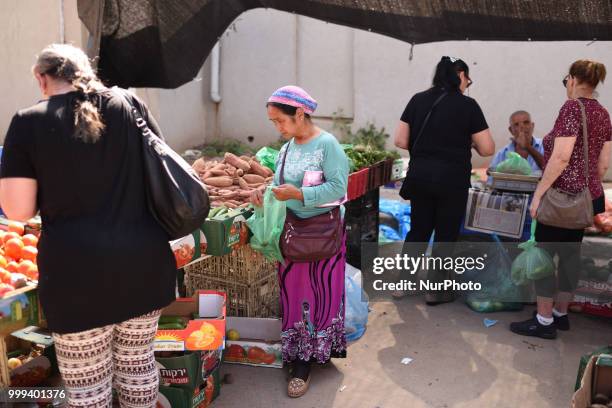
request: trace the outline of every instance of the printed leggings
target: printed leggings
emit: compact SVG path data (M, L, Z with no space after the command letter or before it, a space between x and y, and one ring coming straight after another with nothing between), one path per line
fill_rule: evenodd
M76 333L64 334L53 333L59 369L65 384L69 407L112 407L112 388L116 389L121 407L129 408L154 407L157 401L159 378L153 352L153 343L161 311L157 310L136 318L119 323Z

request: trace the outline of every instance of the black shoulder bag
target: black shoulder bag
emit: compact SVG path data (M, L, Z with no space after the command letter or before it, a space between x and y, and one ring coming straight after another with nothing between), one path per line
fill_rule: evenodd
M129 96L122 91L117 90L131 108L135 124L142 136L142 145L145 187L148 207L155 219L167 232L171 240L183 237L200 228L207 217L210 209L209 197L205 187L189 164L150 129L145 119Z
M443 92L434 102L429 110L413 143L411 153L411 157L414 152L418 141L423 133L426 125L434 109L444 97L449 93ZM410 199L410 190L409 179L408 175L410 172L410 164L408 170L406 177L403 182L399 194L403 199L408 200Z

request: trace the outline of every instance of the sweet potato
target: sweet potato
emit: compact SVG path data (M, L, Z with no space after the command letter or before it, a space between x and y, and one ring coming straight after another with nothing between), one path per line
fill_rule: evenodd
M212 169L207 172L210 173L213 177L226 176L227 176L227 174L224 170L216 169Z
M239 185L243 190L246 190L250 189L249 185L248 184L243 177L239 177L238 179Z
M251 196L253 189L248 189L250 190L241 190L239 193L239 197L244 198L249 198Z
M233 182L232 178L227 176L222 176L218 177L209 177L202 181L206 184L217 187L228 187L232 186Z
M246 174L242 177L247 183L254 184L260 184L265 182L265 178L259 175L255 174Z
M234 166L234 167L242 169L245 173L252 169L251 168L250 164L244 160L241 159L235 155L231 153L227 152L224 156L225 161L229 164Z
M252 173L261 176L265 178L268 177L273 176L273 174L272 170L266 167L261 165L253 159L250 163Z
M192 168L199 174L203 173L207 170L206 163L202 158L199 158L193 163Z

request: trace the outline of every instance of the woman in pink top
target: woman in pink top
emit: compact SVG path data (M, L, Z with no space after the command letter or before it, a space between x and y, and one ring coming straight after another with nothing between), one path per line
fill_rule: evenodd
M606 70L603 64L588 60L578 60L571 65L568 75L564 78L563 83L567 90L568 99L561 108L553 129L543 140L546 165L543 176L534 194L530 210L531 215L534 219L542 198L548 189L552 187L571 193L577 193L584 190L586 182L582 132L582 119L579 101L585 106L588 137L588 185L593 201L594 216L604 211L604 200L602 180L610 161L612 129L609 113L595 98L594 92L597 85L605 80ZM537 313L529 320L512 323L509 328L517 334L552 339L556 338L557 330L569 330L569 322L567 310L577 284L580 267L581 244L585 230L574 230L555 227L538 223L536 233L536 241L553 256L559 255L558 271L556 275L535 281L537 300Z

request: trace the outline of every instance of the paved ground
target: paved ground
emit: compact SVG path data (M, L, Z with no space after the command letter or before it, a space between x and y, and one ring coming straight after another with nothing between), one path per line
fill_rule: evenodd
M560 333L558 340L550 341L515 336L506 328L510 321L526 318L531 312L531 307L521 312L506 312L483 315L472 312L461 301L433 308L424 306L417 296L398 301L384 301L372 303L367 332L360 340L350 345L347 359L334 361L329 367L319 367L314 371L309 394L294 401L286 397L285 370L231 365L223 365L223 373L233 373L234 383L222 387L221 395L215 403L217 408L243 406L269 408L273 407L318 408L338 407L363 408L403 407L470 408L527 408L568 407L573 390L580 355L612 342L612 327L610 321L582 315L571 315L572 331ZM500 323L488 329L483 326L483 317L498 319ZM409 366L400 363L405 356L415 359Z
M583 315L570 315L572 331L561 332L558 339L550 341L517 336L508 331L508 323L528 318L533 310L533 305L520 312L481 314L473 312L461 301L432 308L424 305L420 297L412 296L399 301L383 300L372 302L367 332L362 339L350 345L347 359L334 361L329 366L316 368L313 374L310 391L301 399L291 400L286 395L286 370L230 365L223 365L223 373L233 373L234 383L222 386L221 396L214 403L217 408L243 406L268 408L277 407L314 408L394 408L398 407L473 408L549 408L568 407L574 387L580 356L612 342L612 326L611 321ZM397 200L397 190L381 189L381 197ZM483 317L500 320L494 327L484 328ZM404 357L415 359L408 366L400 363Z

